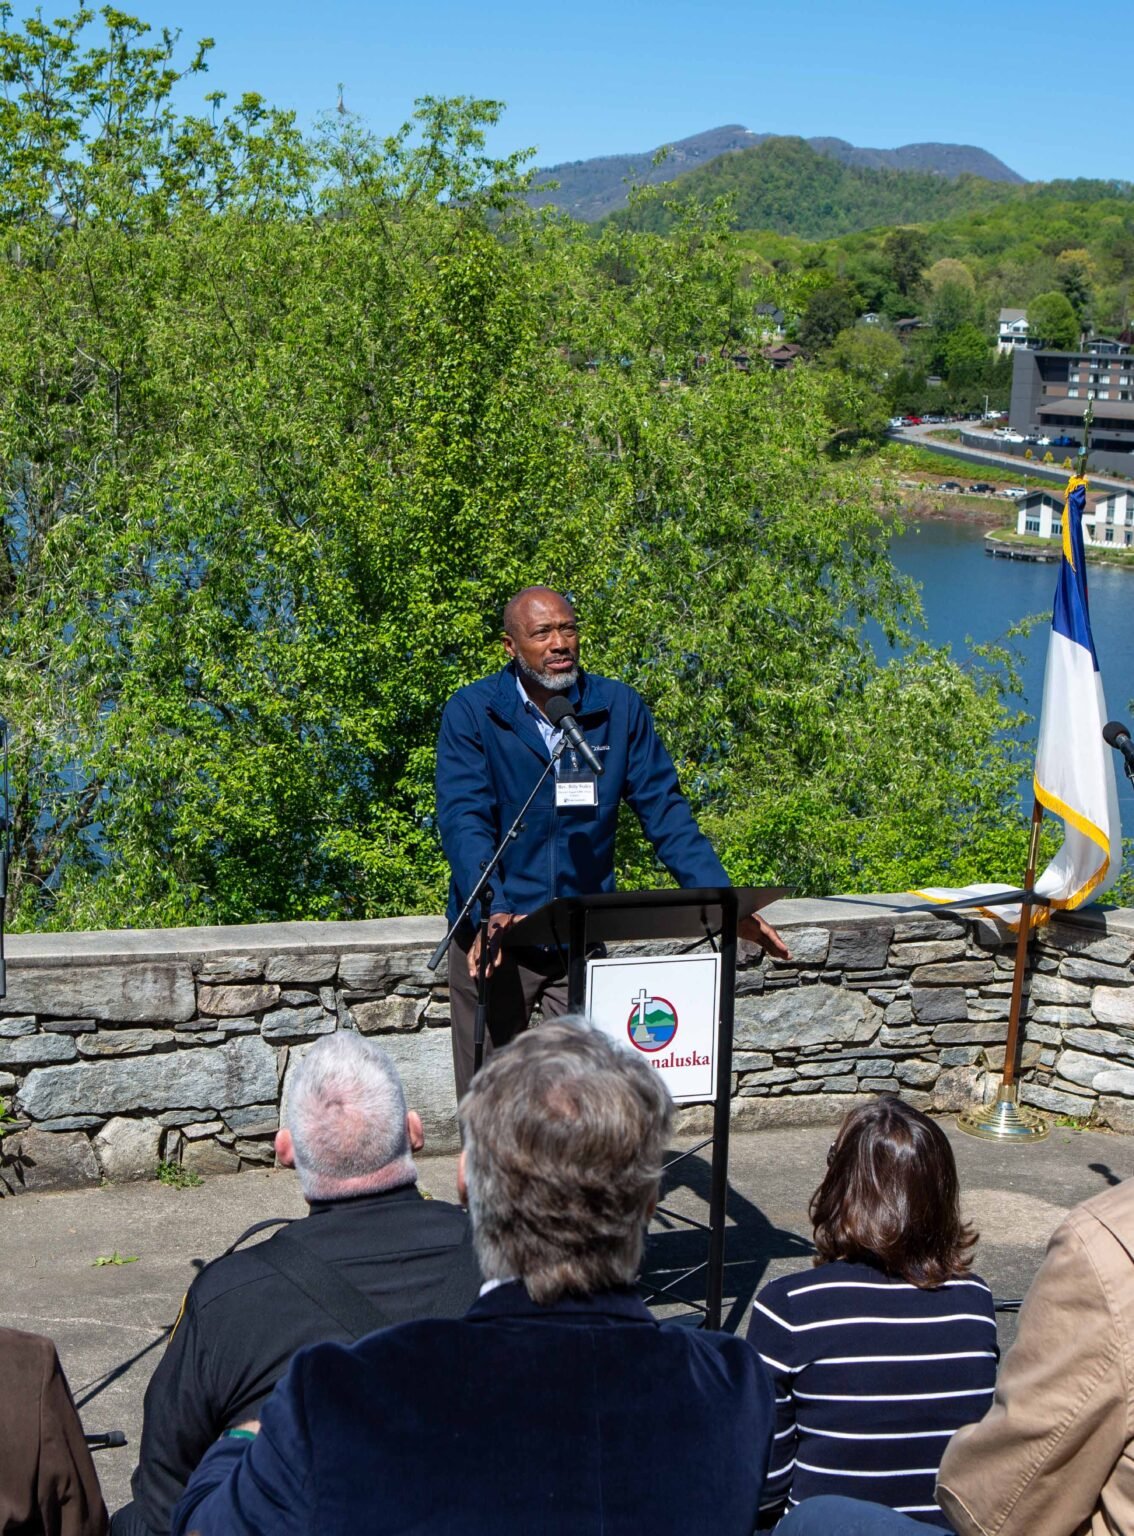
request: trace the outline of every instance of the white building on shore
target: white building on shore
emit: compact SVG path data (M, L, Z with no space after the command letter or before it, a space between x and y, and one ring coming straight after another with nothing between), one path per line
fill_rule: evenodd
M1101 497L1085 510L1082 520L1084 544L1090 547L1134 548L1134 491L1113 491ZM1053 492L1036 488L1017 503L1017 534L1036 536L1046 539L1062 539L1063 498Z

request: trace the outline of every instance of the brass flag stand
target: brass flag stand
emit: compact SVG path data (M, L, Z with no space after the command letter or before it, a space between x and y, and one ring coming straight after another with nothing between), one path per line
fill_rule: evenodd
M1030 921L1039 835L1044 810L1037 798L1033 803L1028 861L1024 884L1024 897L1021 904L1002 1080L996 1099L992 1105L963 1112L957 1116L958 1129L981 1139L1016 1142L1040 1140L1049 1134L1049 1126L1043 1116L1017 1104L1018 1087L1016 1080L1020 1018L1022 1011L1023 986L1031 929Z

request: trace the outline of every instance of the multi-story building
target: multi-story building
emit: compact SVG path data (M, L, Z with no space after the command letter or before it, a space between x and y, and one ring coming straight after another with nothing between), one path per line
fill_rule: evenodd
M1071 449L1082 446L1083 418L1090 403L1093 411L1090 464L1095 469L1134 473L1134 360L1129 343L1096 337L1080 352L1020 349L1015 351L1009 419L1012 429L1024 435L1039 433L1054 438L1072 438Z

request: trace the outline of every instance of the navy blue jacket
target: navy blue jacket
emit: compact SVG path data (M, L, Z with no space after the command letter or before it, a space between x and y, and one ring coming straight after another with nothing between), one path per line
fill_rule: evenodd
M742 1338L659 1324L634 1294L614 1291L541 1308L513 1281L486 1294L461 1321L416 1321L370 1335L354 1345L320 1344L300 1352L265 1407L256 1441L221 1439L206 1453L174 1514L173 1532L213 1536L409 1536L644 1536L752 1536L769 1455L774 1413L770 1381L755 1350Z
M577 711L579 725L604 764L596 808L555 809L554 776L549 776L525 820L525 828L503 857L503 880L494 880L493 912L529 913L558 896L587 895L614 890L614 844L619 800L628 800L660 858L680 887L724 887L731 883L711 845L698 828L678 783L676 771L640 695L627 684L580 672L582 692ZM452 871L448 916L453 921L548 760L548 750L531 715L523 708L511 664L492 676L465 687L450 697L443 714L437 754L437 807L442 844Z

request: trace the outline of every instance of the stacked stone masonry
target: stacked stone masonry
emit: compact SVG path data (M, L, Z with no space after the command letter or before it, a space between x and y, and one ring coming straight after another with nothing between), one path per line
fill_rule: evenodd
M397 1063L435 1151L457 1145L446 984L425 965L442 928L437 918L100 934L18 936L8 941L8 996L0 1001L0 1100L9 1107L0 1148L0 1194L153 1176L160 1160L206 1175L270 1163L291 1073L314 1039L341 1028L379 1037ZM948 1112L990 1099L998 1084L1011 991L1014 939L986 917L908 910L912 897L882 896L782 902L769 913L791 946L791 963L774 964L755 951L743 953L736 978L733 1115L739 1127L833 1121L871 1095L890 1091L929 1111ZM1020 1100L1044 1111L1134 1132L1134 911L1088 912L1054 920L1033 944L1025 1005ZM694 1106L681 1117L689 1130L705 1124L710 1111Z

